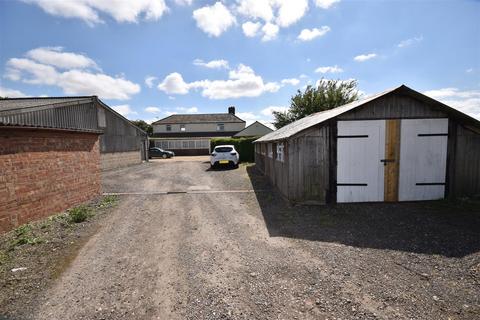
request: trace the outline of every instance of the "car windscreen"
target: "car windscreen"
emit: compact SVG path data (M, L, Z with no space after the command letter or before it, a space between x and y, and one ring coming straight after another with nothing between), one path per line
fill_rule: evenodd
M234 149L231 147L216 147L215 150L215 152L222 153L230 152Z

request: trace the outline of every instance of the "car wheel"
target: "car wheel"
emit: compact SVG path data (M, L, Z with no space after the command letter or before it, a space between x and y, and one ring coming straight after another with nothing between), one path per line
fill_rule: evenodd
M164 153L162 156L163 159L166 159L167 157L166 153L165 155Z

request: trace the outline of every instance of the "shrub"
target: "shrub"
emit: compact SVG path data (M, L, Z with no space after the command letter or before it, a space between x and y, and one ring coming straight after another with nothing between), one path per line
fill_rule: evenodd
M218 145L234 145L235 149L239 152L240 156L240 161L245 162L254 162L254 146L253 142L259 137L250 137L248 138L217 138L211 139L211 150L213 151L214 147Z
M78 223L84 222L86 220L92 215L92 213L91 209L84 205L83 205L73 208L68 211L68 218L69 222Z

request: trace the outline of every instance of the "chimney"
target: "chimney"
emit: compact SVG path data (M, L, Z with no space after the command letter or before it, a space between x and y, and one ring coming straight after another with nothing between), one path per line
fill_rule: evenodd
M234 106L230 106L228 109L228 113L234 115L235 115L235 107Z

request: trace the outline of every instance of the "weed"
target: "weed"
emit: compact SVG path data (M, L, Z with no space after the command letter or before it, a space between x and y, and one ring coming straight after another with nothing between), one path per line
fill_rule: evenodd
M106 208L110 207L114 205L118 199L118 197L114 195L109 195L104 197L100 203L97 207L100 208Z
M12 250L17 246L28 244L34 245L37 244L41 243L45 240L32 234L32 227L30 224L26 224L19 227L14 230L14 239L11 241L9 250Z
M80 205L80 206L72 208L73 209L68 210L68 222L75 223L79 223L83 222L93 215L92 209L84 205Z
M0 250L0 265L3 265L7 263L10 259L10 257L6 251L2 250Z

